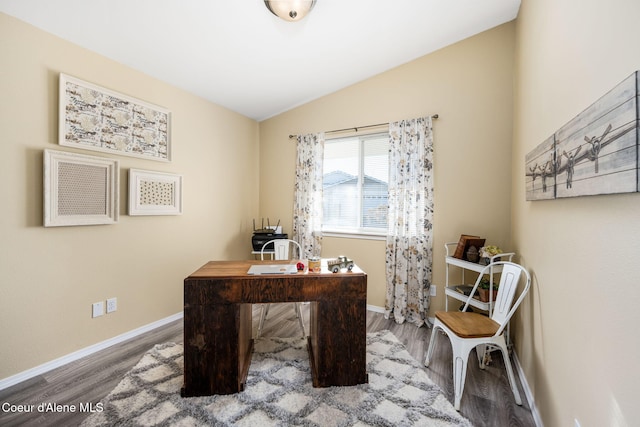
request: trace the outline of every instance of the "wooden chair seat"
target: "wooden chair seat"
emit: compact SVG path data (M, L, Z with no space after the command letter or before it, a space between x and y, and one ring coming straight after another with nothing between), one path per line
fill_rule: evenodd
M443 324L459 337L464 338L473 338L490 337L496 334L501 325L487 316L478 313L470 312L457 312L437 311L435 315Z

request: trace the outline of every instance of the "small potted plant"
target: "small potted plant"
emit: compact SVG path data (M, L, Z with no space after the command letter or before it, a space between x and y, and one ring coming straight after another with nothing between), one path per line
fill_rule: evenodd
M495 282L490 284L489 278L482 278L479 284L478 289L479 298L481 302L489 302L489 297L490 287L494 295L492 295L492 301L495 301L497 297L498 286Z
M483 246L480 250L479 254L480 258L480 264L484 265L488 265L491 261L491 257L503 253L503 251L498 247L494 245L487 246Z

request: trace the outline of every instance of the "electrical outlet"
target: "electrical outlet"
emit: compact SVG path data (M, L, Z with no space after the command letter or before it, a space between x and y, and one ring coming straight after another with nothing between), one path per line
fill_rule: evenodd
M104 314L104 303L102 302L97 302L92 304L92 316L93 318L101 316Z
M430 288L430 296L435 297L436 295L437 287L435 285L431 285Z
M114 298L107 299L106 304L106 312L109 313L115 312L117 309L117 298L114 297Z

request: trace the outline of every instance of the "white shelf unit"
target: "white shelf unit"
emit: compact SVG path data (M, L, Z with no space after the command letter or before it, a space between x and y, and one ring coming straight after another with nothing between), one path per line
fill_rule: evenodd
M467 301L468 296L458 291L456 287L462 285L466 285L473 286L474 283L465 283L465 271L467 270L479 273L487 266L485 265L471 262L453 257L452 255L457 245L457 241L445 243L446 254L445 263L446 261L445 304L445 310L448 311L448 302L450 297L463 303ZM473 307L487 312L491 314L493 303L493 294L489 291L489 302L483 302L475 298L471 299L469 305ZM460 284L450 284L450 266L460 267L462 276ZM495 262L502 261L511 261L515 253L501 253L490 258L490 265ZM497 265L489 269L489 275L490 283L494 282L493 278L494 274L502 272L502 265Z

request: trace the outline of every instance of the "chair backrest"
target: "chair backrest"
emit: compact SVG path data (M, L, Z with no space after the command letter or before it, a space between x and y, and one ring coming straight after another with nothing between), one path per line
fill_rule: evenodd
M515 263L505 262L502 267L501 277L496 300L494 304L491 318L501 325L506 324L524 298L528 291L530 286L530 277L525 268ZM525 275L525 286L514 304L513 301L517 291L521 275Z
M476 289L483 275L489 273L491 268L502 267L501 275L498 290L491 317L494 321L501 325L495 335L501 334L510 319L528 292L531 284L531 279L527 270L519 264L504 261L490 264L483 269L477 280L471 295L474 295ZM513 304L513 300L517 291L521 276L525 277L525 284L517 300Z
M273 245L273 256L275 260L281 260L296 259L300 257L302 252L301 247L298 242L288 239L275 239L267 242L262 246L261 251L261 259L264 260L265 250L266 247L271 244ZM297 255L293 253L290 259L290 255L290 247L297 248Z

